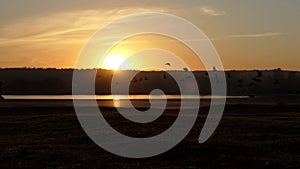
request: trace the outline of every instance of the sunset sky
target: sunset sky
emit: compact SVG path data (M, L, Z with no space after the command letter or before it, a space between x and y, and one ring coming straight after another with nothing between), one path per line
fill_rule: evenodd
M99 29L109 23L124 16L140 12L161 12L173 14L184 18L194 24L206 34L211 40L219 54L225 69L273 69L279 67L283 69L294 70L300 70L300 49L299 45L300 37L300 0L253 0L249 1L233 0L192 0L188 1L176 0L133 0L129 1L119 0L102 1L96 0L85 1L79 0L54 0L50 1L32 0L0 0L0 67L42 67L71 68L75 66L78 55L88 39Z

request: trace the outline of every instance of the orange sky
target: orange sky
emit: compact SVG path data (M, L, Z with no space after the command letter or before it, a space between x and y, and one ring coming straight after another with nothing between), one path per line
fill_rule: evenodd
M300 2L288 0L286 1L274 0L243 2L236 0L231 0L224 2L216 1L218 0L190 1L184 2L176 0L172 1L168 0L164 1L135 1L127 2L116 0L105 2L96 1L86 2L61 1L55 0L51 2L42 2L34 0L28 0L26 4L20 4L4 0L0 8L0 67L53 67L57 68L74 67L78 56L86 41L92 36L95 31L114 20L127 15L139 12L155 11L174 14L184 18L192 23L202 30L212 41L219 54L225 69L271 69L279 67L292 70L300 70L299 58L300 50L298 43L300 39L299 26L299 8ZM189 52L180 47L175 47L171 50L183 49L178 53L183 53L191 57ZM164 45L163 39L161 42L156 39L156 44ZM137 49L141 49L142 45L138 45Z
M143 34L127 38L118 44L113 47L108 53L112 54L116 54L123 55L126 59L130 56L133 57L128 60L128 64L123 67L121 65L120 69L142 69L148 65L155 69L177 69L182 70L185 66L180 62L184 61L191 69L204 69L202 62L198 58L196 54L188 47L179 41L166 36L155 34ZM139 51L149 50L149 52L141 52ZM105 67L105 63L101 65ZM166 65L166 63L170 63ZM157 51L155 50L160 49ZM173 56L170 55L173 54Z

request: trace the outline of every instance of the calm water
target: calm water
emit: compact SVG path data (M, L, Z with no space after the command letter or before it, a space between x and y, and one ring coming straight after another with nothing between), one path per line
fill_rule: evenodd
M90 95L75 95L76 99L89 100L96 98L98 100L125 100L129 98L131 99L138 100L145 100L149 99L149 95L98 95L94 96ZM4 98L14 100L71 100L73 99L73 95L4 95ZM213 97L211 96L207 96L187 95L165 95L167 96L159 95L151 95L151 98L154 99L160 100L161 99L165 99L165 97L168 99L174 100L181 99L210 99ZM248 96L212 96L215 98L225 98L223 97L230 98L235 98L239 99L244 98L248 98Z
M73 107L73 95L4 95L4 98L8 100L4 102L0 102L0 108L3 107ZM149 101L149 95L129 95L131 96L123 95L98 95L94 96L88 95L77 95L76 98L82 100L82 106L95 106L92 99L97 99L98 106L103 107L113 107L128 108L132 105L137 108L149 108L151 105ZM168 100L166 107L168 109L176 109L180 108L181 103L184 102L185 107L184 108L188 109L193 108L197 108L195 105L195 101L200 101L201 106L207 106L210 104L210 100L213 96L206 96L184 95L183 96L177 95L168 95L164 96L160 95L151 95L152 102L157 104L164 103L165 96ZM283 103L291 105L300 105L300 97L278 96L259 96L254 98L250 98L247 96L226 96L226 104L246 104L269 105L275 105L278 103ZM214 96L214 98L224 98L224 96ZM131 100L131 104L128 104L128 96ZM152 105L156 109L155 104Z
M91 100L96 98L99 107L111 107L130 108L132 105L137 108L148 108L151 106L154 108L160 109L161 108L154 105L164 104L163 100L167 97L168 102L165 109L176 109L180 108L182 103L185 102L184 106L182 105L182 108L187 109L192 109L197 108L194 102L200 100L198 99L203 99L208 101L201 101L201 106L209 105L209 102L212 96L207 96L185 95L182 96L178 95L165 95L167 96L159 95L151 95L154 104L151 105L149 102L149 95L129 95L131 96L123 95L98 95L94 96L88 95L75 95L76 99L82 99L81 106L95 106ZM3 103L0 107L2 106L11 107L63 107L67 106L68 107L73 106L73 95L4 95L4 98L9 101ZM249 98L245 96L226 96L226 98L237 98L233 100L244 100L240 98ZM224 96L214 96L216 98L224 98ZM134 99L129 103L127 98Z

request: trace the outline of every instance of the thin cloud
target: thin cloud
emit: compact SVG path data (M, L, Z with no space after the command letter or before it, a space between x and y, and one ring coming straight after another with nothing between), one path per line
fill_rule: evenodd
M264 32L266 33L251 34L244 34L230 35L227 37L232 38L256 38L271 37L278 36L282 35L282 33L276 32Z
M203 15L212 16L218 16L225 15L226 13L226 12L215 9L212 7L207 6L204 6L200 7L200 10Z
M23 66L25 65L33 67L73 67L76 62L76 58L80 52L80 50L88 39L95 31L113 21L124 16L139 12L147 12L152 11L163 12L163 9L153 8L128 8L124 9L114 9L82 10L66 12L56 13L45 16L39 16L23 18L7 24L5 25L0 25L0 42L1 54L0 58L1 62L1 66L7 67L14 66Z
M24 18L14 23L3 26L2 29L0 26L0 45L3 46L16 45L21 43L40 42L45 42L56 41L61 40L62 43L67 41L76 43L84 41L88 39L96 30L118 18L131 14L138 12L158 11L161 12L164 10L160 9L131 8L130 8L126 9L118 9L106 10L102 9L96 10L91 10L75 11L56 14L41 17L31 18Z

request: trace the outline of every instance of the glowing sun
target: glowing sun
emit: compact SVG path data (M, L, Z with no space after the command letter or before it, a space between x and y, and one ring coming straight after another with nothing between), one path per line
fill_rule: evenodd
M115 70L117 70L124 66L126 66L126 63L123 63L126 59L126 56L121 54L108 54L104 59L100 67L104 69ZM122 67L121 65L122 64Z

